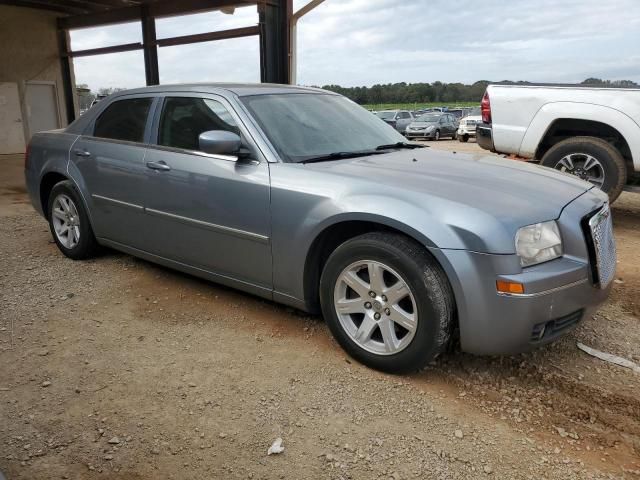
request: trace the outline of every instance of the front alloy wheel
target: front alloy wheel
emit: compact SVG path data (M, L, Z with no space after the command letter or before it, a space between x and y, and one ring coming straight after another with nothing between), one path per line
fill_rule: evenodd
M336 313L342 327L357 345L369 352L380 355L390 355L404 350L414 337L418 322L416 305L413 294L405 280L389 266L377 261L365 260L353 263L345 268L339 276L334 291L334 302Z
M401 234L389 232L372 232L349 239L334 250L325 263L320 281L320 302L323 315L332 333L341 346L353 357L370 367L392 373L401 373L419 370L447 347L452 333L455 314L455 303L449 282L441 267L424 246Z

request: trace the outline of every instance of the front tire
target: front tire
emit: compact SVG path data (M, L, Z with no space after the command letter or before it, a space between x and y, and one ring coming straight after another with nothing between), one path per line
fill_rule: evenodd
M611 203L615 201L622 191L627 180L627 170L624 159L618 150L603 139L592 137L573 137L564 140L554 145L546 152L541 161L542 165L575 175L595 185L608 194Z
M440 131L438 130L436 130L434 136L434 141L439 141L440 139Z
M465 135L467 134L458 137L458 138L460 142L468 142L469 138L469 135Z
M56 184L50 192L47 213L50 229L55 242L62 253L69 258L76 260L91 258L98 252L99 247L96 240L85 208L81 198L72 182L67 180Z
M392 233L374 232L355 237L339 246L327 260L320 280L320 298L323 315L336 340L351 356L369 367L390 373L403 373L419 370L446 348L450 340L454 319L454 300L450 285L440 266L424 247L403 235Z

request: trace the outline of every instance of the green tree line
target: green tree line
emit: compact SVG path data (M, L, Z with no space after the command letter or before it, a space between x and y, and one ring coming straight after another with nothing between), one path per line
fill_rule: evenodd
M326 85L321 88L341 94L362 105L383 104L399 104L441 102L480 102L488 83L495 83L519 85L531 85L531 82L521 81L509 81L493 82L482 80L472 84L435 82L431 83L409 83L377 84L372 86L344 87L337 85ZM588 78L580 85L591 86L616 87L638 87L638 83L628 80L620 80L614 81L595 78Z

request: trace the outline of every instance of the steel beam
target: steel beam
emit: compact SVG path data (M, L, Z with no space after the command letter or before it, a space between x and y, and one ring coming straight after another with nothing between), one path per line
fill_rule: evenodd
M179 1L169 0L165 0L147 4L148 15L155 18L200 13L226 8L256 5L260 0L183 0ZM58 28L67 30L138 21L142 16L142 6L132 6L130 7L115 8L105 11L58 18Z
M156 40L156 44L161 47L181 45L218 40L244 37L256 35L260 35L260 30L258 26L251 26L249 27L245 27L219 31L181 36L161 39Z
M261 81L267 83L278 83L287 84L290 80L289 53L290 49L290 31L289 27L292 14L292 0L271 0L258 3L260 35L260 51Z
M62 52L62 57L80 57L123 52L142 49L143 47L142 43L138 42L132 42L134 43L123 44L97 48L82 50Z
M157 85L160 83L159 72L158 57L156 39L156 33L155 18L149 15L148 7L145 5L142 9L142 16L141 21L145 70L146 85Z
M58 49L60 54L62 86L64 97L64 102L66 111L67 121L69 123L73 122L76 117L74 97L75 93L74 88L75 88L72 71L72 60L70 56L66 55L69 50L69 35L67 31L61 30L57 31Z

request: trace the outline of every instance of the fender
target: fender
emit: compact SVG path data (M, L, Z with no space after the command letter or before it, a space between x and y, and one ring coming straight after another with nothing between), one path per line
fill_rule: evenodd
M640 171L640 126L629 116L617 109L601 105L575 102L552 102L544 105L540 108L529 125L522 140L519 150L519 155L531 159L535 154L540 142L554 121L561 119L571 119L597 121L608 125L617 130L626 140L630 148L635 171Z

